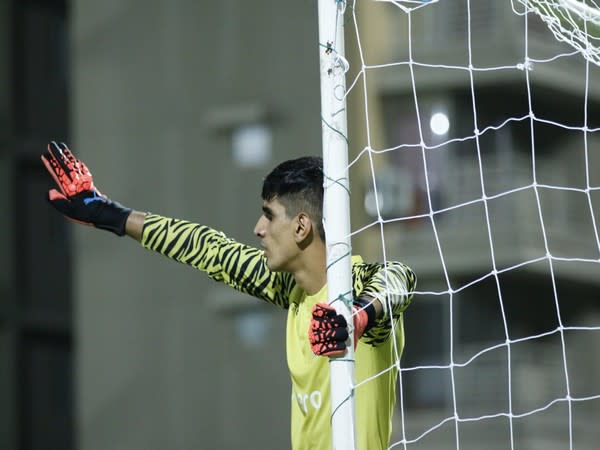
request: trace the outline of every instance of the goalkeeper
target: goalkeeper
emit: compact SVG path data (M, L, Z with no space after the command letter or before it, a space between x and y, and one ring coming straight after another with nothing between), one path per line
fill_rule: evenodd
M395 405L397 369L394 346L401 352L404 342L402 314L409 304L417 281L414 273L403 263L369 264L353 256L353 324L349 324L327 304L325 235L322 223L323 181L322 158L305 157L280 163L265 179L262 190L262 214L253 229L262 249L244 245L207 226L129 209L107 198L95 187L91 173L83 162L75 158L66 145L51 142L41 159L61 190L49 190L48 201L69 219L136 239L144 247L201 270L213 279L287 310L287 361L292 383L291 438L293 450L327 450L332 449L329 366L327 357L345 354L348 333L353 331L356 350L355 376L358 383L377 374L382 374L357 388L355 396L357 448L361 450L386 449L390 440L392 416Z

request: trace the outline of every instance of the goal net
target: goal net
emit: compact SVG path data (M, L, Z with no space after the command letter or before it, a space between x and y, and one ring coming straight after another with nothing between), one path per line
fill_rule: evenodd
M600 433L600 306L600 238L598 234L600 174L600 75L598 45L599 8L593 1L551 0L356 0L346 4L345 20L346 36L349 167L352 190L352 250L370 260L402 260L414 269L419 279L418 291L404 316L406 346L399 362L399 385L392 448L419 449L596 449Z

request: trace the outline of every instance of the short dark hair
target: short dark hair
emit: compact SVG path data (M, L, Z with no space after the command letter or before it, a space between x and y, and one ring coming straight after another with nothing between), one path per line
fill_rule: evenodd
M291 218L301 212L306 212L315 225L321 240L325 243L325 234L322 221L323 199L324 192L323 185L323 161L321 157L306 156L283 162L274 168L267 176L264 181L261 195L263 200L270 201L277 198L285 208L287 216Z

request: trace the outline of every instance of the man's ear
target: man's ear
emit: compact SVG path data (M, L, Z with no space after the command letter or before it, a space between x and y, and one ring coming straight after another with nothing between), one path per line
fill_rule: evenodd
M296 217L295 229L294 232L296 243L300 244L304 242L308 244L312 240L313 228L313 224L309 216L305 212L300 212ZM308 242L306 238L310 238Z

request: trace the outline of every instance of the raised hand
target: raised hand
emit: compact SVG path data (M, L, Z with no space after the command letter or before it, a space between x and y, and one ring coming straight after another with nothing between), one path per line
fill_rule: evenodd
M72 221L110 231L120 236L125 235L125 225L131 210L110 199L98 191L94 184L92 174L84 163L75 157L66 144L53 142L48 144L47 150L40 158L60 190L52 189L48 192L48 200L50 204Z

